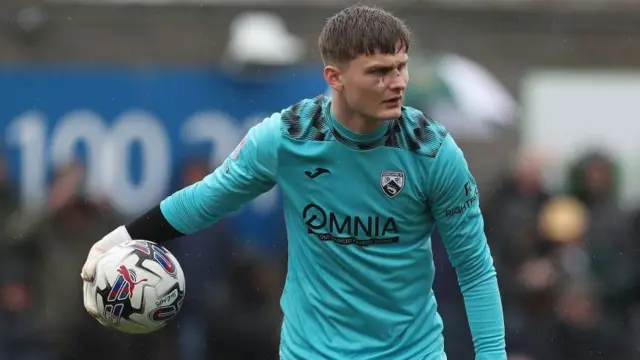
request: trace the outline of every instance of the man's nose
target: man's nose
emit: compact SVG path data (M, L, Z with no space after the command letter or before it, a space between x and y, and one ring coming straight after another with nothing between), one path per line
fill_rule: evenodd
M402 75L399 71L394 71L391 76L392 77L391 81L390 86L392 90L397 90L402 91L406 89L407 87L407 81Z

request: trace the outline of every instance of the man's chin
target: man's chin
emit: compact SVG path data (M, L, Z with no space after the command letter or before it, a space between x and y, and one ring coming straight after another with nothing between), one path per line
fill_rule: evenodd
M396 107L398 108L385 109L379 112L378 117L378 118L386 120L399 118L401 116L402 112L402 111L401 107Z

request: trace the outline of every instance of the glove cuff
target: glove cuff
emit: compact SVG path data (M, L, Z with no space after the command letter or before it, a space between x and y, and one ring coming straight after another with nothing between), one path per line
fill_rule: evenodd
M115 229L100 240L100 247L106 250L110 249L114 247L122 244L128 241L132 241L132 239L124 225L119 227Z

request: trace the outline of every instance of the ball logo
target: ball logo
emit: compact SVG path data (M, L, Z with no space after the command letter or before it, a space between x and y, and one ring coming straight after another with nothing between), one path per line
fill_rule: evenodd
M133 297L134 291L136 286L141 283L149 280L145 278L136 281L136 274L134 270L128 269L125 265L121 265L118 270L119 275L114 284L108 296L107 301L112 302L117 300L121 301Z
M167 250L160 246L150 242L140 240L138 241L134 241L130 244L126 244L142 255L146 255L145 259L150 257L158 263L168 275L175 276L177 273L177 268L175 264L171 259Z
M179 312L183 304L185 298L184 293L176 289L175 288L172 292L157 301L155 305L160 306L149 313L149 317L152 321L157 322L166 322L174 318Z
M117 304L107 304L104 309L104 315L105 319L115 325L119 325L121 317L124 310L124 305L123 303L119 303Z
M155 261L160 264L164 271L171 276L175 276L177 273L177 267L171 259L167 251L163 248L156 245L152 245L154 256Z
M150 255L151 253L149 248L146 242L138 241L132 241L129 243L125 244L125 246L129 246L135 250L142 252L143 254Z

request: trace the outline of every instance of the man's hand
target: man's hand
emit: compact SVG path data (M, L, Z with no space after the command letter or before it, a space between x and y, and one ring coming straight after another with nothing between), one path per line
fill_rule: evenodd
M86 261L81 271L81 278L86 282L93 282L94 280L97 264L100 259L107 251L116 246L132 240L125 227L121 226L105 236L99 241L94 244L90 250Z
M85 308L88 313L93 317L102 325L106 327L110 326L108 321L102 316L97 307L97 299L95 289L95 284L89 282L83 281L83 299Z
M88 313L104 326L109 327L109 323L98 310L97 303L97 299L95 295L95 277L97 264L105 253L112 248L119 245L132 240L125 227L121 226L110 233L94 244L89 252L87 259L81 271L81 277L83 281L83 294L84 306Z

